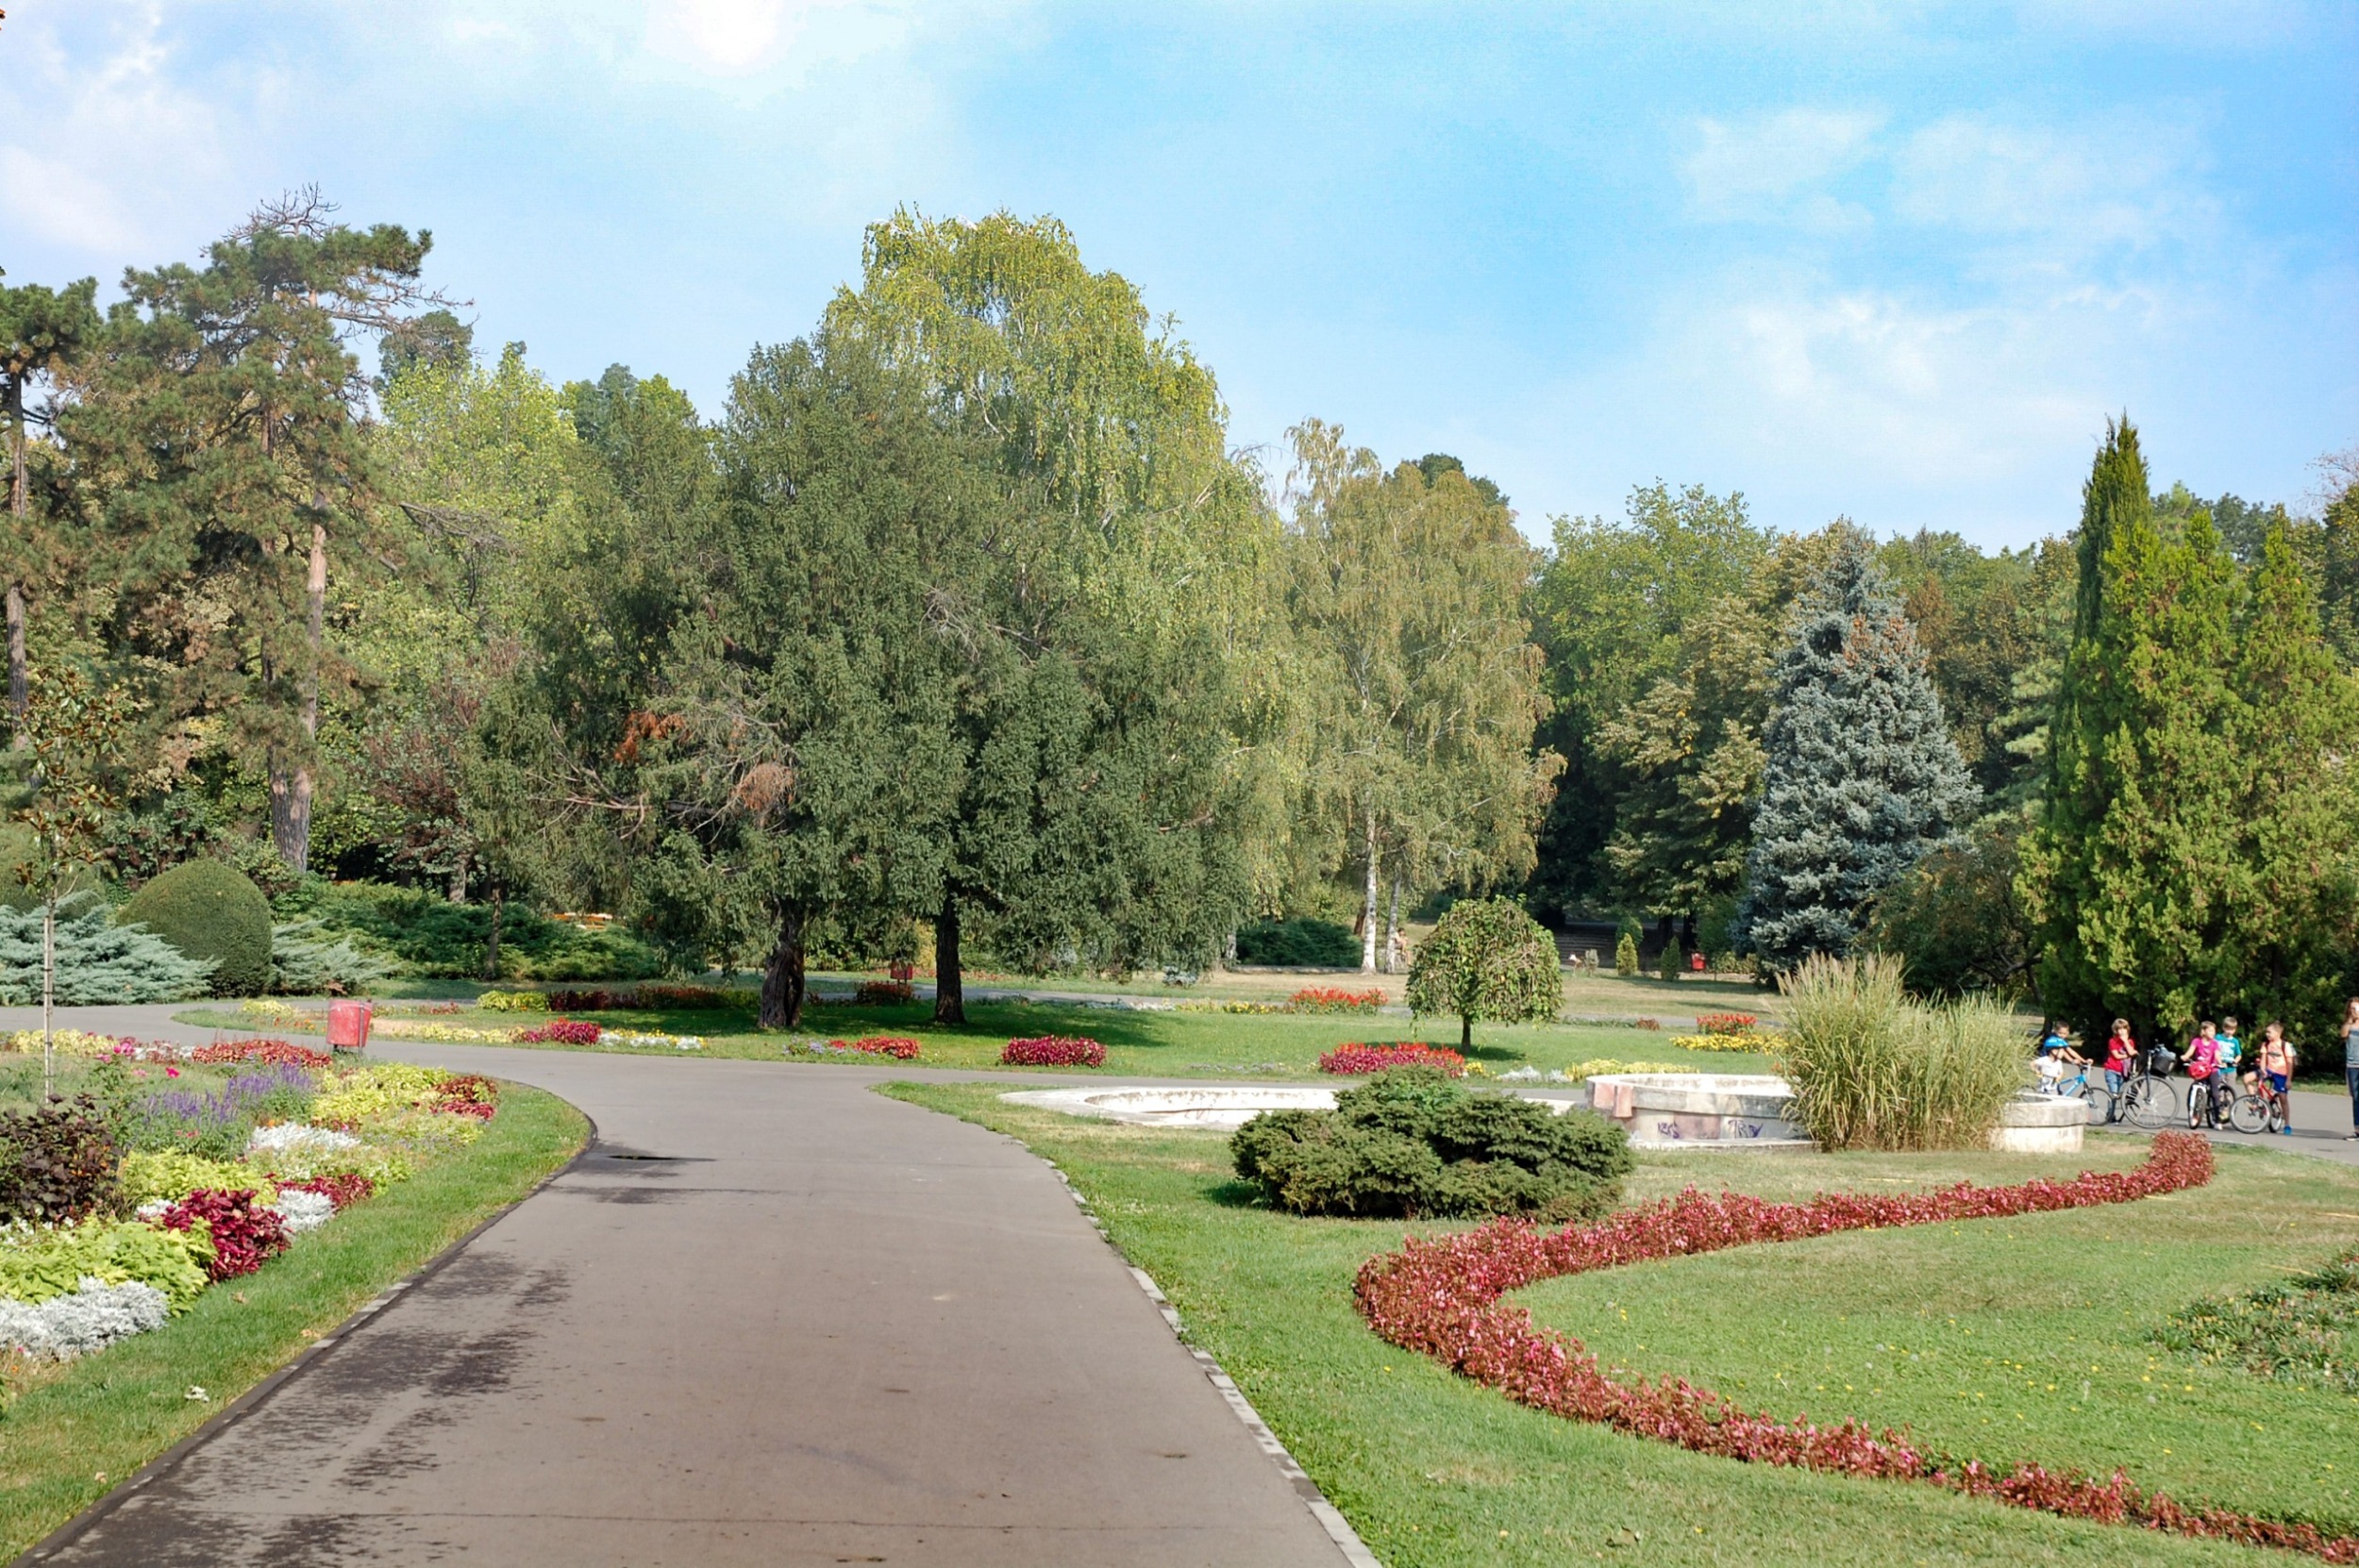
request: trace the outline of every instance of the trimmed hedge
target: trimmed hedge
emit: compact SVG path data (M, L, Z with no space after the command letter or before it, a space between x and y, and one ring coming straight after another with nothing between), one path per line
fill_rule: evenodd
M213 960L212 993L223 996L257 995L269 990L273 977L273 922L268 901L253 881L223 861L202 859L187 861L144 884L115 914L118 925L142 925L189 959Z
M1611 1208L1633 1161L1621 1128L1583 1109L1556 1114L1544 1104L1505 1094L1470 1093L1432 1067L1404 1067L1382 1072L1361 1088L1340 1093L1333 1111L1287 1110L1263 1113L1233 1135L1230 1151L1239 1176L1261 1186L1274 1204L1292 1212L1350 1217L1447 1216L1519 1213L1558 1221L1594 1216Z

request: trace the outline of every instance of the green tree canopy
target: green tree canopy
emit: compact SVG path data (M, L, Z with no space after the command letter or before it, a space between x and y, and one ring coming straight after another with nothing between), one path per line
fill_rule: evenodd
M1429 937L1415 947L1406 997L1414 1014L1456 1014L1462 1023L1462 1048L1469 1048L1474 1022L1539 1023L1553 1020L1561 1005L1561 961L1552 937L1513 899L1464 899L1453 905Z

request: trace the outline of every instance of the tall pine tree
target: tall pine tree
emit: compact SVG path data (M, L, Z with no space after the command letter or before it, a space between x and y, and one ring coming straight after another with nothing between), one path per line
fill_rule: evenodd
M2206 514L2198 512L2174 542L2158 527L2136 433L2126 419L2111 425L2084 491L2074 628L2062 673L2049 742L2050 778L2043 816L2028 846L2018 887L2041 937L2040 990L2046 1009L2100 1038L2111 1016L2126 1016L2143 1038L2191 1023L2200 1008L2234 988L2236 961L2228 942L2231 914L2253 893L2241 843L2236 693L2231 689L2233 567Z
M1848 954L1875 898L1932 848L1955 835L1973 818L1980 797L1949 734L1911 625L1874 559L1867 541L1847 527L1822 575L1798 603L1792 640L1778 662L1765 742L1765 775L1739 920L1740 933L1765 973L1783 973L1812 954Z

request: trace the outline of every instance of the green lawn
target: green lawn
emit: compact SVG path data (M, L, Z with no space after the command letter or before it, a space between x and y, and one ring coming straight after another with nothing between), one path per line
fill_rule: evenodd
M1368 1015L1302 1015L1130 1010L1056 1003L971 1002L968 1026L951 1029L935 1027L928 1006L880 1007L828 1006L808 1009L803 1029L761 1032L744 1009L569 1013L617 1028L702 1035L708 1056L784 1060L788 1043L891 1033L919 1040L923 1065L961 1068L997 1067L999 1051L1012 1037L1047 1034L1086 1035L1107 1044L1107 1073L1171 1076L1313 1076L1318 1055L1343 1042L1423 1039L1456 1045L1456 1021ZM1476 1031L1472 1059L1493 1074L1528 1066L1546 1072L1600 1059L1684 1064L1710 1071L1768 1071L1763 1057L1674 1050L1667 1031L1597 1025L1481 1026ZM180 1021L239 1034L287 1034L293 1028L216 1005L177 1014ZM421 1021L475 1027L507 1027L544 1021L539 1015L467 1010ZM648 1054L679 1054L660 1046L637 1048Z
M2142 1481L2202 1478L2188 1492L2251 1510L2347 1523L2359 1518L2346 1473L2359 1468L2359 1406L2348 1397L2293 1393L2167 1356L2144 1336L2189 1294L2251 1286L2359 1237L2359 1174L2299 1157L2229 1150L2210 1189L2133 1207L1836 1238L1610 1272L1526 1292L1536 1311L1646 1373L1688 1372L1779 1412L1912 1419L1922 1433L1991 1458L2092 1463L2120 1452ZM2251 1551L2032 1514L1915 1486L1852 1480L1719 1460L1530 1411L1376 1339L1349 1304L1355 1269L1414 1227L1396 1223L1291 1219L1256 1207L1230 1174L1221 1135L1085 1122L1003 1102L997 1086L895 1084L883 1092L1018 1137L1070 1176L1128 1256L1171 1296L1193 1340L1213 1354L1389 1567L1605 1560L1672 1564L2158 1564L2255 1562ZM1837 1189L1897 1190L1966 1177L1991 1184L2135 1162L2143 1144L2105 1138L2082 1156L1642 1156L1631 1199L1665 1195L1690 1181L1780 1195Z
M540 1091L510 1085L504 1089L499 1112L474 1144L352 1208L250 1276L215 1285L166 1326L77 1361L8 1374L0 1394L0 1559L11 1559L121 1482L392 1283L420 1267L496 1210L521 1197L580 1148L588 1125L570 1106ZM192 1385L211 1396L202 1403L186 1397Z

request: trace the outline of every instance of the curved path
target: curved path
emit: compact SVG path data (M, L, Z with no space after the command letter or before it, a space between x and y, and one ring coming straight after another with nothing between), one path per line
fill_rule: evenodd
M229 1413L37 1552L33 1560L79 1565L410 1563L706 1565L805 1563L1333 1565L1349 1560L1312 1510L1316 1494L1280 1470L1044 1163L1006 1138L868 1092L879 1071L382 1043L372 1053L495 1074L552 1090L593 1117L596 1140L582 1159L249 1404Z

